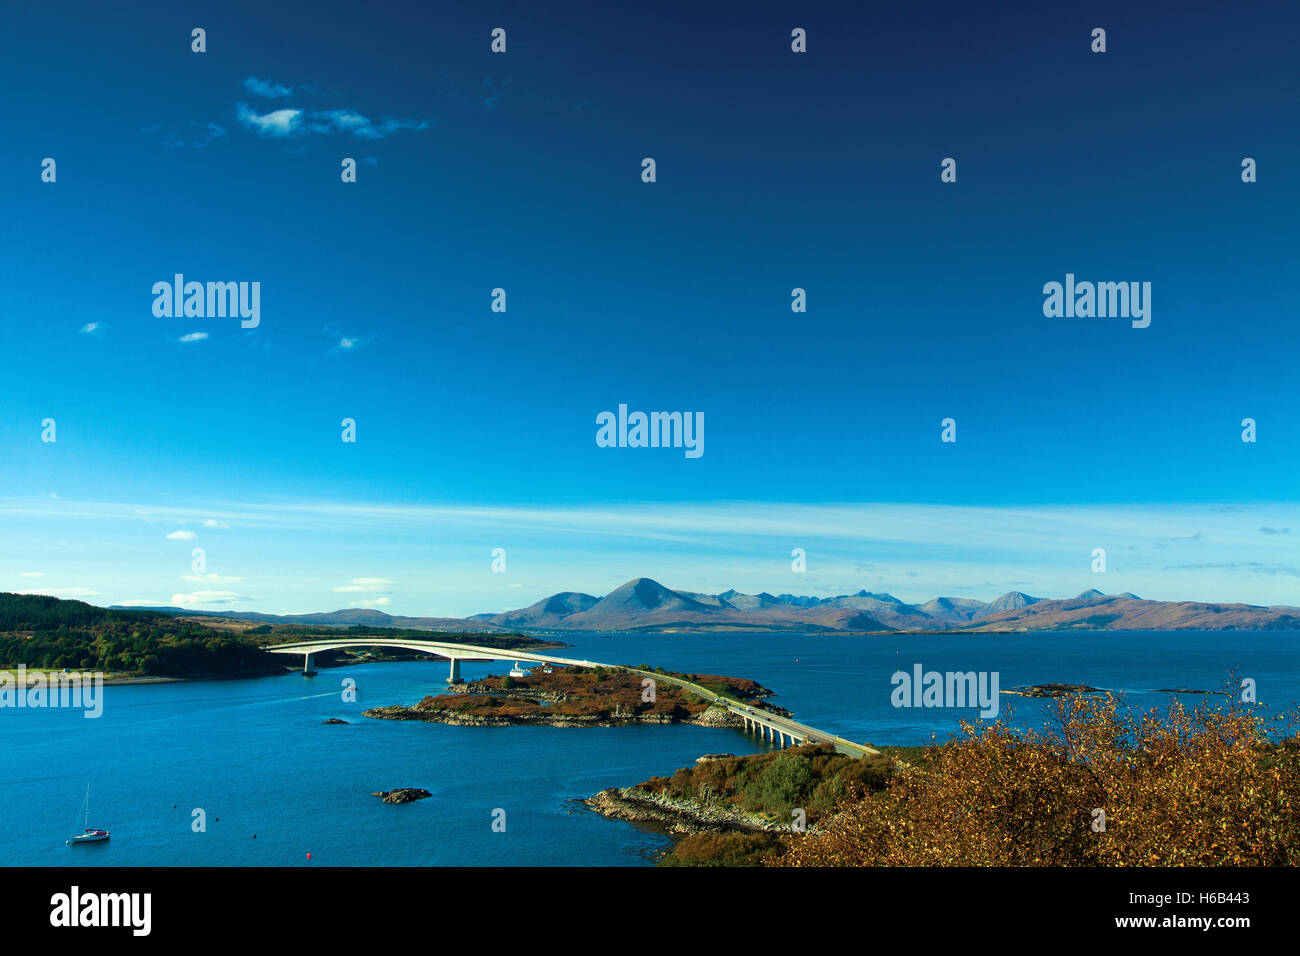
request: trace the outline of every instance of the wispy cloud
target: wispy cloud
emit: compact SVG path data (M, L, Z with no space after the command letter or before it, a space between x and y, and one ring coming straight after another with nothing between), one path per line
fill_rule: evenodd
M191 583L198 583L216 585L239 583L245 580L243 577L233 576L225 576L214 573L206 573L202 574L182 574L181 578Z
M95 322L85 323L81 328L80 333L89 335L101 334L104 328L103 323Z
M1166 566L1164 570L1177 571L1194 571L1217 570L1243 571L1256 574L1293 576L1300 577L1300 566L1281 563L1249 562L1191 564Z
M92 520L119 523L113 540L129 540L130 525L139 523L142 541L176 526L198 528L208 519L234 525L251 549L222 571L256 579L269 595L266 611L320 610L331 594L370 605L387 596L404 613L461 615L482 611L521 606L563 589L605 593L631 576L648 575L672 587L714 592L727 589L829 595L883 589L911 602L943 595L989 599L1012 588L1045 597L1068 596L1092 586L1109 593L1130 591L1152 599L1294 604L1297 568L1290 536L1260 534L1263 517L1275 528L1300 527L1300 503L1272 502L1226 510L1214 504L985 507L898 503L797 504L774 502L697 502L495 506L288 499L200 499L178 505L50 500L36 496L0 499L0 527L66 528L74 535ZM156 570L122 567L112 586L125 596L161 591ZM510 549L512 571L528 571L525 588L508 591L489 566L489 549L498 545ZM791 549L807 549L807 572L791 572ZM1092 549L1108 551L1106 574L1091 573ZM111 567L115 550L107 546L91 556ZM1198 559L1209 541L1214 543L1214 565ZM1201 528L1201 541L1170 541ZM364 563L370 574L354 578L350 569Z
M37 595L50 596L70 599L97 596L103 592L81 587L57 588L27 590L16 592L25 595Z
M160 122L144 128L144 131L156 140L162 146L175 149L190 149L204 148L227 135L224 127L212 122L201 123L193 121L179 128L165 128Z
M360 335L350 332L345 332L339 327L335 325L326 325L322 331L328 337L335 340L334 351L354 351L367 345L374 339L373 335Z
M186 530L177 530L167 534L166 538L170 540L193 540L198 536L194 532Z
M390 592L395 590L396 585L394 581L384 578L370 577L372 578L353 578L349 584L331 587L331 590L340 593L355 592L378 593Z
M348 109L313 110L301 108L285 108L261 114L245 103L237 103L236 116L245 128L265 137L285 139L304 136L342 134L368 140L380 140L404 130L418 131L431 128L434 124L433 120L386 117L374 120L356 111Z
M276 83L270 80L263 80L250 76L244 82L244 89L250 94L267 98L282 98L292 96L295 88Z
M189 593L176 593L172 595L171 604L183 607L208 606L227 606L242 603L247 603L254 600L250 597L241 595L231 591L217 590L206 590Z
M193 332L182 336L177 340L182 343L192 343L205 341L209 338L209 334L205 332Z

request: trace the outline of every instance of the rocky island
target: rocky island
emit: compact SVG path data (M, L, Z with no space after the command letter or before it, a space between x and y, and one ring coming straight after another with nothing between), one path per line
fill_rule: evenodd
M1002 694L1021 696L1032 698L1057 698L1068 697L1088 693L1106 693L1102 689L1083 684L1049 683L1001 690Z
M379 797L386 803L395 804L403 804L433 796L429 791L421 788L399 788L389 791L381 791L370 794Z
M580 668L549 665L534 669L524 676L493 676L453 687L448 693L427 696L412 706L386 706L364 710L363 717L394 720L420 720L462 725L493 726L520 725L585 726L616 726L637 723L693 723L711 726L741 726L740 718L693 692L659 680L651 693L644 683L646 675L622 668ZM689 679L719 695L777 714L788 715L788 711L760 700L774 693L751 680L710 675L670 675Z

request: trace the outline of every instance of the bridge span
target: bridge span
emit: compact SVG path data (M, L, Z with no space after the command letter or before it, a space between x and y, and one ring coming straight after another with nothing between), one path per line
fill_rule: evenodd
M260 648L270 653L303 656L305 673L313 673L313 654L324 651L368 647L404 649L448 658L451 666L447 684L462 683L460 665L462 661L506 661L529 662L587 668L603 667L609 670L622 670L687 689L713 704L724 707L743 721L745 729L781 747L798 743L831 743L838 752L858 757L880 754L878 750L727 697L720 696L713 690L685 679L633 667L560 657L517 650L496 649L456 643L400 638L369 638L360 635L264 646Z

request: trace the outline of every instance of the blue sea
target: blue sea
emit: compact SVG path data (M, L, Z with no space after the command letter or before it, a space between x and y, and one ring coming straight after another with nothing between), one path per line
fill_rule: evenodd
M646 866L668 838L588 812L579 801L600 790L668 774L709 752L756 753L770 746L737 730L668 725L611 728L467 727L362 718L363 708L413 702L444 687L446 662L394 662L321 670L318 675L108 687L100 719L67 709L0 709L0 865L286 866L571 865ZM808 724L865 743L915 745L949 738L976 710L894 708L890 676L919 662L925 670L998 671L1002 689L1038 683L1083 683L1120 692L1136 708L1166 707L1172 697L1158 688L1221 689L1228 680L1254 679L1259 701L1277 712L1300 703L1300 632L1111 632L1083 633L848 636L744 634L564 637L573 647L553 653L598 661L753 678L777 692L774 701ZM1042 724L1048 702L1002 695L1002 716L1023 727ZM108 843L67 848L65 838L82 827L80 812L87 783L91 786L90 825L111 830ZM405 805L386 805L371 793L400 787L427 788L432 798ZM508 663L462 665L468 679L508 670ZM357 702L344 703L343 679L356 681ZM194 832L195 809L205 812L206 830ZM348 725L322 725L327 718L347 719Z

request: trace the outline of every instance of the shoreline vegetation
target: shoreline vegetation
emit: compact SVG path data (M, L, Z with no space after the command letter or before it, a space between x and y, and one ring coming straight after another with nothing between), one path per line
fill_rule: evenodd
M959 737L921 748L883 748L879 758L848 758L819 743L753 756L705 755L692 767L630 787L605 789L584 801L596 812L670 835L675 843L657 862L665 866L1279 866L1300 864L1300 712L1269 716L1261 706L1236 702L1225 708L1203 702L1190 709L1176 698L1167 711L1129 712L1115 694L1100 692L1054 698L1049 727L1043 731L1016 731L1001 721L985 725L963 722Z

